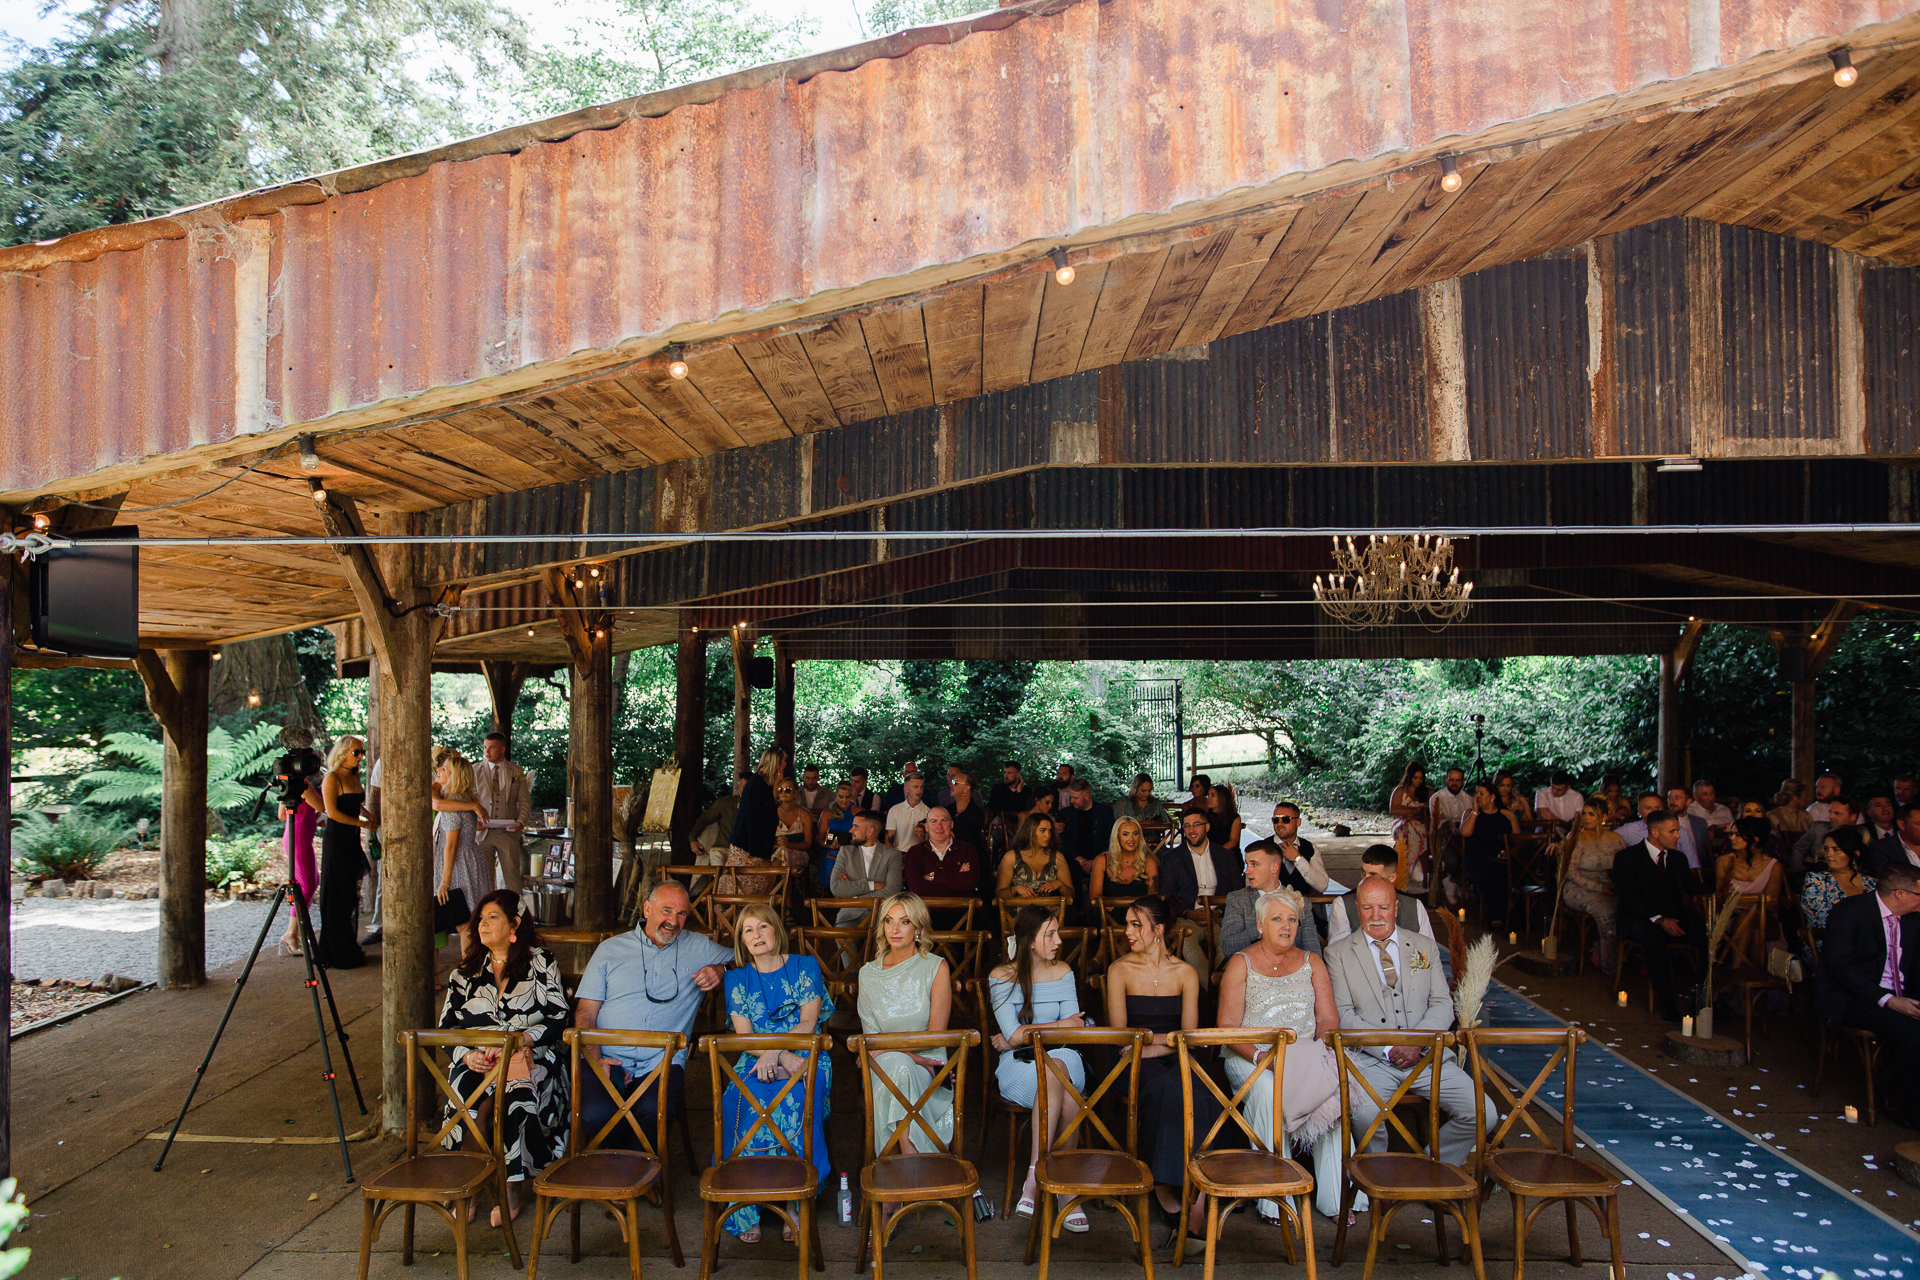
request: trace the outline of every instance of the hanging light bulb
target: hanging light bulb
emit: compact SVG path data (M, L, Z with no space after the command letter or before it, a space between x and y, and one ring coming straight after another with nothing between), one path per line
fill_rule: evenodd
M1842 48L1832 51L1829 56L1834 68L1833 79L1836 86L1844 88L1854 85L1858 79L1858 69L1852 64L1850 48Z
M685 356L684 344L674 343L668 346L667 351L669 359L668 370L670 377L676 380L684 380L688 377L689 371Z
M314 436L309 433L303 433L296 437L300 466L305 471L312 472L317 470L320 462L314 442Z
M211 660L216 662L221 660L223 656L222 650L215 649L212 653Z
M308 481L310 489L310 495L316 506L325 506L328 501L328 492L324 486L324 482L317 478L312 478Z
M535 629L529 626L526 630L526 635L531 638L535 636Z
M1441 185L1444 190L1450 193L1459 191L1463 185L1463 178L1459 171L1455 157L1449 154L1441 157L1440 161L1442 174Z
M38 513L33 516L32 521L33 528L37 531L44 532L50 528L50 517L44 513Z
M1067 251L1063 248L1056 247L1052 252L1051 257L1056 269L1054 275L1058 285L1067 286L1073 283L1076 277L1075 271L1068 261Z

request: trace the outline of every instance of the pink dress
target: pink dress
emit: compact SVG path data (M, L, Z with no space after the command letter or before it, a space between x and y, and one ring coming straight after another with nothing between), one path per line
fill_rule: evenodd
M318 872L314 849L319 813L303 801L292 812L286 821L283 842L287 857L290 875L298 885L306 901L311 905L318 885ZM296 918L290 905L290 928L298 935Z

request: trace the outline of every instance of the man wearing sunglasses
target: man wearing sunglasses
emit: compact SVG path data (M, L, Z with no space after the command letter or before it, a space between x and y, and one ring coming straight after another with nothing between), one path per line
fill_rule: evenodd
M703 934L685 931L691 903L684 887L671 879L657 886L643 904L643 928L607 939L597 947L582 976L578 991L575 1027L677 1032L690 1036L703 994L720 986L734 952ZM634 1080L647 1074L658 1063L658 1050L611 1047L604 1050L588 1046L587 1055L604 1059L615 1086L624 1092ZM582 1073L582 1115L588 1132L598 1132L614 1114L617 1106L594 1073ZM677 1117L682 1108L686 1049L680 1050L667 1074L669 1112ZM619 1140L609 1139L608 1146L620 1146L635 1140L627 1127ZM643 1114L654 1104L650 1090L634 1113Z
M1305 895L1325 894L1330 875L1311 842L1299 835L1301 816L1299 807L1289 800L1277 803L1273 812L1273 835L1270 842L1283 858L1280 873L1281 884Z

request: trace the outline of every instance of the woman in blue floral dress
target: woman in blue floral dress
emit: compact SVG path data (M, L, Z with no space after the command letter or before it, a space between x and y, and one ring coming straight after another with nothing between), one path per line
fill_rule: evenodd
M737 1034L814 1034L834 1010L819 964L813 957L789 955L786 929L772 907L755 903L742 910L735 943L737 965L726 973L724 991L732 1027ZM804 1069L806 1057L789 1052L744 1054L735 1068L763 1107L777 1095L794 1073ZM740 1094L738 1086L730 1084L721 1102L725 1151L715 1154L788 1154L778 1139L762 1125L740 1153L733 1150L741 1135L753 1126L758 1114ZM817 1057L811 1154L819 1178L827 1178L831 1168L824 1127L831 1093L831 1063L828 1054ZM795 1085L773 1115L794 1152L807 1151L800 1123L805 1103L804 1082ZM747 1205L730 1214L724 1226L748 1244L759 1240L759 1210ZM784 1238L791 1240L791 1227L782 1229Z

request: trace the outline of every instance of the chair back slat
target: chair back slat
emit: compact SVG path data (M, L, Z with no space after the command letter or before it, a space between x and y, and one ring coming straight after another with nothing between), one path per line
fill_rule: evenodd
M946 1032L878 1033L853 1036L847 1043L859 1060L865 1094L865 1142L861 1153L874 1152L875 1083L881 1085L898 1103L904 1112L875 1156L880 1159L895 1153L915 1128L925 1138L913 1138L917 1151L951 1153L951 1143L942 1139L922 1112L947 1081L952 1079L952 1132L965 1143L964 1111L968 1052L983 1042L978 1029ZM946 1050L946 1061L922 1089L918 1097L910 1100L877 1060L885 1053L923 1054L930 1049Z
M1083 1124L1106 1140L1109 1148L1137 1157L1138 1115L1138 1065L1150 1032L1136 1028L1063 1028L1032 1031L1036 1063L1063 1087L1066 1106L1072 1108L1072 1118L1063 1118L1047 1148L1047 1154L1063 1148ZM1066 1067L1051 1055L1052 1048L1080 1049L1097 1046L1122 1049L1112 1067L1091 1092L1084 1095L1076 1088ZM1115 1136L1095 1109L1107 1093L1124 1081L1125 1143ZM1038 1086L1032 1110L1036 1134L1050 1131L1047 1113L1049 1089Z
M715 891L720 867L709 865L663 865L656 869L662 881L671 878L681 882L689 897L689 917L685 927L690 931L710 932L711 924L705 899Z
M1128 951L1124 931L1125 913L1142 895L1112 897L1104 896L1097 900L1097 925L1104 933L1110 958L1126 955Z
M961 917L953 922L953 931L964 932L975 930L975 914L983 906L977 898L939 897L923 897L922 902L932 914L938 915L943 912L961 912Z
M570 1050L571 1111L567 1155L599 1149L623 1121L640 1141L643 1152L664 1162L669 1117L666 1079L674 1058L686 1045L685 1036L674 1032L568 1028L562 1035ZM589 1047L653 1048L661 1053L653 1068L623 1091L614 1085L603 1057L583 1052ZM582 1065L584 1061L615 1104L615 1112L600 1129L583 1141L582 1088ZM655 1085L656 1115L652 1134L647 1131L633 1111Z
M753 895L709 893L704 899L707 925L702 931L724 946L732 947L745 908L755 905L767 906L777 917L785 918L778 894Z
M1050 910L1058 919L1065 920L1073 899L1063 896L1041 896L1019 897L996 898L1001 936L1010 937L1014 935L1014 920L1022 909L1029 906L1040 906Z
M837 1007L851 1007L851 1001L857 999L859 972L864 962L870 934L866 929L802 926L794 931L794 949L815 959L820 966L824 982Z
M1558 1028L1472 1028L1456 1036L1467 1045L1476 1093L1476 1154L1481 1163L1506 1146L1517 1125L1525 1127L1544 1148L1571 1154L1574 1148L1574 1097L1578 1046L1586 1041L1586 1032L1577 1026ZM1553 1049L1546 1062L1518 1095L1509 1087L1506 1078L1488 1062L1483 1050L1506 1047L1548 1047ZM1563 1068L1563 1091L1559 1139L1550 1137L1534 1113L1536 1100L1558 1068ZM1488 1134L1485 1118L1489 1089L1498 1097L1497 1110L1505 1112L1497 1128Z
M1438 1159L1438 1101L1444 1052L1455 1040L1449 1032L1391 1031L1364 1032L1339 1030L1328 1036L1338 1064L1343 1120L1343 1147L1346 1155L1366 1150L1383 1124L1389 1124L1412 1149ZM1417 1049L1422 1054L1388 1097L1384 1100L1350 1055L1351 1050L1401 1047ZM1418 1091L1423 1074L1431 1076L1424 1090L1428 1109L1427 1126L1433 1145L1421 1142L1406 1126L1395 1110L1409 1094ZM1353 1134L1350 1081L1356 1081L1380 1111L1362 1135Z
M869 922L884 899L879 897L829 897L819 896L807 899L811 920L811 927L822 928L837 927L836 922L840 912L851 909L866 910Z
M399 1038L409 1058L427 1072L436 1085L435 1101L442 1096L453 1104L453 1114L444 1120L427 1145L437 1148L454 1131L464 1128L487 1151L498 1151L502 1108L494 1107L494 1131L492 1138L481 1132L474 1114L490 1087L504 1086L508 1062L521 1043L520 1033L477 1029L421 1030L402 1031ZM462 1096L450 1081L450 1071L442 1069L433 1052L445 1048L451 1055L473 1049L493 1049L496 1053L495 1061L476 1084L471 1095ZM416 1107L415 1072L408 1072L408 1156L417 1153L418 1129Z
M1277 1149L1262 1139L1244 1112L1246 1101L1262 1076L1272 1075L1272 1132L1276 1144L1284 1132L1282 1105L1286 1049L1297 1037L1289 1027L1241 1027L1174 1032L1169 1038L1178 1055L1182 1076L1186 1159L1209 1151L1229 1121L1233 1122L1254 1150L1271 1152ZM1230 1098L1207 1070L1205 1059L1196 1051L1212 1048L1231 1053L1238 1044L1254 1046L1258 1059L1255 1068ZM1221 1112L1202 1139L1194 1140L1194 1082L1202 1083L1221 1106Z
M717 1161L742 1156L756 1132L765 1128L788 1154L811 1162L817 1070L820 1055L830 1050L831 1038L824 1035L710 1035L700 1042L708 1057L714 1109L714 1149ZM776 1050L805 1055L802 1069L788 1079L771 1100L763 1104L738 1073L732 1055L763 1052ZM734 1085L743 1103L754 1111L756 1117L738 1136L730 1149L723 1144L724 1094L727 1084ZM797 1150L773 1117L797 1087L802 1092L801 1145Z

